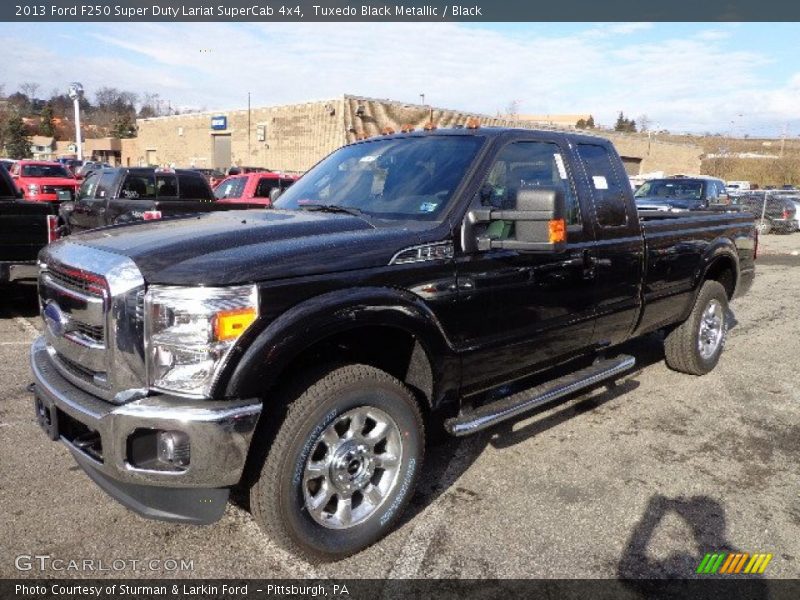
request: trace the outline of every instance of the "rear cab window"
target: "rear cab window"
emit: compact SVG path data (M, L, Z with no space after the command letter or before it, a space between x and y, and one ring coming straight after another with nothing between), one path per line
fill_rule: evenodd
M190 173L178 173L178 187L180 198L186 200L194 200L209 201L213 199L213 195L208 184L203 176Z
M624 183L614 166L615 160L606 146L596 144L580 143L576 146L578 154L586 173L593 200L597 222L602 227L625 227L628 223L628 215L626 197L626 192L631 189L626 177Z

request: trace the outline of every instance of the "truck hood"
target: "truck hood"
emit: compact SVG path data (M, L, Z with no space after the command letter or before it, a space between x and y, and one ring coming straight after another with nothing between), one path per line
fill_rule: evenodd
M420 243L418 232L403 228L376 228L362 218L348 215L301 211L264 210L214 212L201 215L102 228L71 236L62 243L75 243L127 256L135 262L148 283L176 285L200 285L219 286L387 265L397 250Z
M19 177L18 184L20 187L29 185L30 184L35 184L41 186L62 186L77 187L80 183L75 179L71 178L51 177Z

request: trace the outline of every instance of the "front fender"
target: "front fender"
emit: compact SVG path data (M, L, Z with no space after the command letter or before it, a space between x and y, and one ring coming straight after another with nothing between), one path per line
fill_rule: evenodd
M421 298L407 291L381 287L363 287L336 291L321 295L303 302L286 311L266 326L247 347L236 364L230 366L225 393L225 397L246 397L261 396L278 381L283 371L295 357L315 344L335 334L366 326L381 326L398 328L414 336L422 346L428 358L437 388L444 391L457 389L460 375L457 368L457 357L438 319ZM438 403L436 398L441 395L437 392L430 401Z

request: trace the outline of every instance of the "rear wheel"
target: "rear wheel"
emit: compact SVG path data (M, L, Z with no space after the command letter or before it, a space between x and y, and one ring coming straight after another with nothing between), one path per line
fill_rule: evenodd
M330 560L348 556L374 543L389 532L410 498L422 463L424 447L423 421L415 398L405 385L387 373L366 365L350 365L331 370L320 377L312 376L300 386L288 410L287 415L266 457L258 480L251 490L251 508L258 523L276 542L289 550L315 560Z
M711 371L717 364L724 346L727 330L728 297L725 289L718 281L706 281L702 285L689 318L669 333L665 340L665 356L667 365L674 370L689 374L702 375Z

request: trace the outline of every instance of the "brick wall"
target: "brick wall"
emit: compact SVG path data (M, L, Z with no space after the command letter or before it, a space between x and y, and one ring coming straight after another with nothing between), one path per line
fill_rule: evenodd
M346 95L336 99L302 104L251 109L250 136L248 145L247 110L211 112L138 120L138 139L122 141L122 164L133 166L150 163L160 165L213 167L213 135L231 135L231 162L236 165L266 167L277 170L304 171L333 150L362 136L379 135L386 126L398 131L405 125L421 128L432 119L441 128L464 125L473 113L377 99ZM667 143L637 135L626 135L594 130L594 134L611 138L621 155L639 160L640 173L662 170L669 173L695 173L700 171L700 147L688 144ZM537 124L481 115L480 120L484 126L513 126L526 128L543 127ZM227 116L227 131L211 130L211 118L218 115ZM259 126L263 126L266 134L264 141L257 141Z

